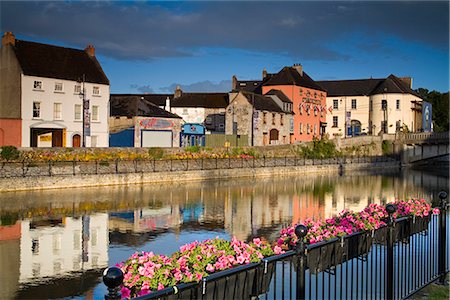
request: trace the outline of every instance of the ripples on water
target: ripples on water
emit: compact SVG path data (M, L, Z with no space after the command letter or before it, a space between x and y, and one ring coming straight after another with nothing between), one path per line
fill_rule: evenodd
M1 272L2 296L21 299L81 297L102 298L107 291L100 281L101 271L108 266L124 260L136 251L153 251L157 253L170 254L186 243L218 236L229 239L232 235L245 241L257 236L273 241L281 228L294 224L308 217L319 219L333 216L345 208L359 211L372 202L382 204L399 198L422 197L435 202L440 189L448 190L448 170L440 174L409 170L399 173L314 176L301 175L296 177L286 178L246 179L165 185L143 185L5 193L1 195L0 208L0 264L5 272Z

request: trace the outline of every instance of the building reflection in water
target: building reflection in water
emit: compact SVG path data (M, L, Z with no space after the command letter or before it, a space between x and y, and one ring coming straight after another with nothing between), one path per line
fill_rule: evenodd
M398 175L330 176L302 176L286 178L248 179L229 181L209 181L201 183L117 187L77 189L75 194L72 190L8 193L0 203L0 263L9 272L2 272L2 294L8 298L25 298L33 293L32 285L43 286L61 277L80 276L75 274L95 271L92 275L94 285L68 294L58 294L53 297L66 297L78 293L86 294L87 289L92 292L102 269L113 262L108 261L114 245L120 246L122 250L131 253L137 249L152 250L146 248L150 241L157 243L162 235L175 234L174 244L178 243L177 236L191 232L205 232L207 237L214 237L217 232L224 232L243 240L258 236L275 241L281 228L295 224L307 218L322 219L335 215L344 209L361 210L370 203L384 204L398 198L423 197L432 200L437 189L448 189L448 178L428 176L421 173L411 173L404 177ZM38 298L52 298L42 295Z

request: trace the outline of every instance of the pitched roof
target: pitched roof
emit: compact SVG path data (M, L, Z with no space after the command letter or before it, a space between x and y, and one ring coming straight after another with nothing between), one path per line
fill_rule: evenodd
M318 84L310 77L305 73L307 72L302 72L302 76L294 67L284 67L281 71L271 77L267 82L263 84L264 86L283 85L294 85L313 89L323 91L327 91Z
M129 95L111 94L110 105L110 116L123 116L132 117L137 116L156 117L171 118L175 118L182 119L177 115L169 112L165 110L160 108L156 105L149 101L139 95Z
M145 99L145 100L150 102L160 107L165 106L167 97L171 100L173 99L174 95L172 94L114 94L114 96L123 96L121 97L130 96L134 96Z
M271 98L266 96L254 93L243 91L241 91L241 92L250 104L254 104L253 105L256 110L262 111L277 112L282 113L284 112L280 106Z
M267 73L266 73L265 77L261 80L247 80L237 81L237 85L235 91L243 91L252 92L260 94L262 94L262 86L272 78L275 74Z
M105 84L109 85L109 81L102 69L99 63L95 57L91 57L83 50L62 47L20 40L16 40L13 48L22 70L25 75L36 76L77 81L81 80L84 73L86 82Z
M171 102L171 107L192 107L213 108L224 108L224 109L228 106L229 102L229 97L228 93L183 93L180 97L174 98Z
M276 96L283 102L288 103L292 103L292 102L282 91L273 89L271 90L264 95L272 95Z
M369 79L347 80L325 81L318 81L318 83L326 89L328 93L328 96L366 96L385 93L408 93L420 97L420 95L413 90L402 80L394 75L391 75L386 78L376 79L371 78Z

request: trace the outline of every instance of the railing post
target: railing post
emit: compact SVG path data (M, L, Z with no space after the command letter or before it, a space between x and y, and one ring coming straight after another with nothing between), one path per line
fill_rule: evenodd
M124 275L121 269L116 267L112 267L104 270L103 275L103 281L105 285L106 285L108 289L108 294L103 298L106 300L112 300L121 299L121 295L119 291L119 287L122 283L124 278Z
M447 210L447 200L446 202L447 194L445 191L441 191L438 195L440 199L440 204L439 227L439 250L438 261L439 283L445 286L446 282L446 254L449 249L446 249L447 245L446 226Z
M393 283L394 279L394 230L395 221L394 220L393 215L397 208L394 204L386 204L386 210L389 216L388 221L388 227L386 248L385 261L385 268L386 272L385 277L385 298L389 300L393 299L394 293L394 287Z
M49 176L52 176L52 162L50 161L48 161L48 172Z
M305 299L306 291L305 285L306 269L306 259L307 261L306 252L306 248L305 244L304 239L308 232L308 228L303 225L298 225L295 229L295 233L298 239L294 249L297 255L297 266L296 271L297 275L296 286L296 299Z

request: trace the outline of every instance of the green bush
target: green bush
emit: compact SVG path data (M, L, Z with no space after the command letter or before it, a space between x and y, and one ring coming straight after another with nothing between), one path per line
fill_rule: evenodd
M2 148L1 146L0 156L2 160L8 160L6 161L13 160L17 160L20 156L20 151L14 146L3 146Z
M196 153L200 152L201 147L199 146L188 146L184 148L184 151L187 152L192 153Z
M386 140L385 139L382 143L382 154L385 155L392 154L392 143Z
M340 152L336 148L336 146L333 141L325 139L318 140L317 138L314 138L312 142L305 145L299 145L294 151L301 156L311 159L314 158L331 158L335 157L340 156Z
M164 155L164 150L161 148L155 147L153 147L149 149L148 152L149 157L156 159L161 159Z

